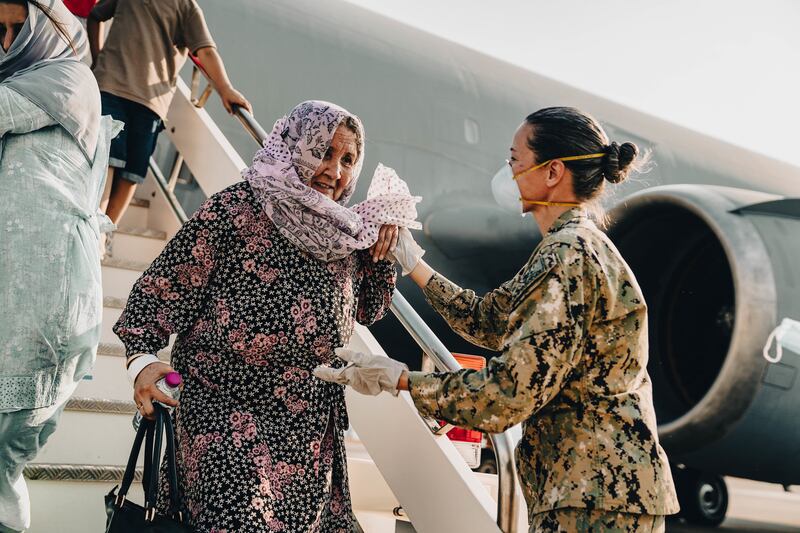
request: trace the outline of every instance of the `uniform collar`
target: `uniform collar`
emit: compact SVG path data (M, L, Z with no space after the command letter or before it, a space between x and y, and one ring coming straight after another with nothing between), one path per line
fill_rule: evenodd
M553 222L547 233L549 235L554 233L562 229L566 226L572 224L577 224L588 220L588 214L583 207L573 207L566 211Z

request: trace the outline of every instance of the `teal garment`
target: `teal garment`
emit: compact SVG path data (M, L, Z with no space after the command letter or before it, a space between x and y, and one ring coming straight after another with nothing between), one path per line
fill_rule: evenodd
M29 528L31 520L30 500L26 483L22 474L24 468L38 453L55 431L60 417L66 405L66 399L45 408L20 410L12 412L0 413L0 488L0 533L23 531Z
M47 407L63 401L93 364L99 339L102 314L102 290L98 239L101 231L114 228L98 210L105 180L110 141L120 128L109 116L102 119L93 160L89 161L75 138L48 114L25 97L0 84L0 142L3 146L0 162L0 412Z

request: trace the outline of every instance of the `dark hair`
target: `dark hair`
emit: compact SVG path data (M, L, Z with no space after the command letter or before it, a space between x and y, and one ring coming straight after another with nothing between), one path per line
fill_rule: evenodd
M356 145L358 152L356 155L358 161L362 154L363 140L361 132L356 118L348 114L342 121L343 125L353 132L356 138Z
M77 50L73 41L69 34L65 23L57 19L49 7L36 0L0 0L0 3L20 5L28 8L28 4L35 6L37 8L47 17L64 40L70 47L73 52L77 54Z
M635 144L628 142L621 144L609 142L608 137L596 119L577 109L569 107L551 107L539 110L527 116L525 122L531 126L533 131L527 142L528 147L534 152L537 162L566 157L602 153L603 157L562 162L572 173L574 194L580 201L589 201L599 197L604 188L605 181L616 184L625 180L631 171L640 165L633 163L640 151Z

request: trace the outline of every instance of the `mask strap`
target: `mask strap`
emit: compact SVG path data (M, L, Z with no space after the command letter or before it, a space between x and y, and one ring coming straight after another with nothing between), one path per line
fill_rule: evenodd
M607 154L604 153L595 153L593 154L573 156L558 158L552 159L555 160L557 159L562 161L581 160L603 157Z
M603 157L607 154L604 153L595 153L591 154L554 158L543 162L519 173L520 174L513 175L513 179L516 180L523 175L540 168L555 160L566 161L570 161L591 159ZM508 160L505 161L509 164L511 163Z
M512 177L515 181L524 174L542 167L555 160L568 161L592 159L606 156L606 153L595 153L583 155L571 156L551 159L543 162L520 173ZM527 204L531 204L547 206L572 207L578 207L582 205L581 203L571 202L558 202L540 201L526 200L520 196L519 200Z
M521 197L519 199L523 202L527 204L531 204L547 206L555 206L574 207L578 207L582 205L580 203L572 202L557 202L541 201L537 201L527 200Z
M763 357L770 363L777 363L781 361L783 353L782 352L782 347L780 341L776 342L775 341L781 327L782 326L777 326L769 335L762 352ZM775 342L776 353L774 357L770 355L770 349L773 343Z

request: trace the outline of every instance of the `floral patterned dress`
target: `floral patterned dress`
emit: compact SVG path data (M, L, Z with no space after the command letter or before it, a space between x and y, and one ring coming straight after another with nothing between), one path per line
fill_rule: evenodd
M366 251L357 252L339 261L324 263L303 252L283 238L259 204L247 182L241 182L209 198L135 284L125 310L114 329L126 346L128 356L138 353L154 353L166 346L171 333L178 334L172 353L173 367L185 378L179 406L175 411L179 480L192 525L198 532L237 533L270 531L301 532L349 532L356 528L350 504L343 433L348 426L343 387L316 379L310 371L320 363L343 364L335 358L334 349L348 344L356 321L367 326L382 317L389 305L396 278L393 265L385 260L374 264Z

